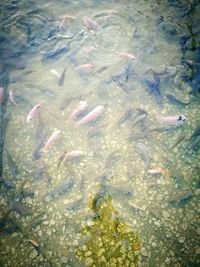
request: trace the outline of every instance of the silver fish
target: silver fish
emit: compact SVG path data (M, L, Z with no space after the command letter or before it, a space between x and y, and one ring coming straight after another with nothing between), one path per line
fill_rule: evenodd
M148 156L149 148L148 150L147 146L140 142L139 141L136 145L137 150L144 160L147 168L149 165L149 154Z

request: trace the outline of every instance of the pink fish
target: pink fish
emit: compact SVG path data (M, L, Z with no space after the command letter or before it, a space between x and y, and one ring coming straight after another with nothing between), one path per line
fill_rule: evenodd
M96 66L94 64L90 63L86 64L83 64L76 67L77 70L83 69L84 70L90 70L94 68Z
M67 152L66 152L64 157L63 160L63 161L67 161L66 160L74 158L79 157L83 155L83 151L77 150L73 150L75 151Z
M91 17L84 16L83 19L83 21L86 27L90 30L96 30L100 29L100 25L95 21L90 18Z
M83 125L88 123L94 120L99 116L101 115L101 114L104 110L104 106L100 105L98 105L78 122L78 125Z
M58 27L60 28L58 29L62 29L65 25L66 23L68 27L70 25L72 21L76 19L76 17L69 15L65 15L59 18L61 19L61 20Z
M69 119L74 119L78 116L85 111L86 111L86 110L88 106L87 102L85 101L80 101L80 103L78 107L73 111L69 117Z
M117 52L117 53L119 56L134 60L137 58L133 55L133 54L125 52Z
M76 151L67 152L65 151L61 156L59 159L57 166L57 168L59 168L61 164L65 161L69 159L71 159L82 156L83 154L83 152L79 150L74 150Z
M157 114L156 119L156 121L161 124L170 125L174 125L176 126L182 124L186 121L187 117L187 116L180 114L181 115L169 116L158 116Z
M33 107L27 116L26 121L28 123L30 123L34 117L38 114L39 109L44 102L45 101L40 101L38 104Z
M3 102L3 87L0 87L0 106Z
M58 130L54 132L47 141L43 148L45 150L46 150L56 142L60 137L60 131Z
M16 103L14 98L14 94L13 90L10 90L9 93L9 98L12 103L16 105L18 104Z
M85 46L84 51L89 54L90 53L97 50L98 49L94 46L90 46L92 47L86 47Z

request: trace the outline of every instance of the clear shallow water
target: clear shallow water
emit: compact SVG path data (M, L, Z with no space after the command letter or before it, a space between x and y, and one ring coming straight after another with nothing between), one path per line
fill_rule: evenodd
M199 134L197 130L199 126L199 35L198 2L132 1L114 2L109 4L103 1L84 1L40 3L36 1L15 3L5 1L1 5L1 85L4 90L4 98L1 105L1 137L2 175L0 202L1 208L0 231L1 239L0 266L197 266L199 257L199 203ZM69 120L69 116L81 101L86 101L88 105L88 112L98 105L104 105L104 110L100 116L90 124L78 125L77 121ZM158 123L155 119L157 115L167 116L185 114L188 119L180 126L166 126ZM42 148L50 136L59 129L61 137L45 152ZM25 121L31 108L44 100L38 113L29 124ZM63 153L77 150L82 151L83 156L61 162ZM88 29L82 20L84 16L90 17L98 23L98 29ZM60 73L66 68L64 83L60 87L57 76L52 71ZM16 105L9 100L7 95L10 90L14 91ZM136 60L121 56L119 52L125 52L135 55ZM88 70L76 68L83 64L94 64ZM62 15L69 15L73 17L62 20ZM148 174L155 169L159 174ZM173 95L179 102L172 99L169 95Z

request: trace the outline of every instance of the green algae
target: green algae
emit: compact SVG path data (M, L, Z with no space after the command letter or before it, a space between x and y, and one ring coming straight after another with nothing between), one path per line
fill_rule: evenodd
M103 266L103 264L107 264L104 266L137 266L138 257L138 253L140 249L140 244L139 237L119 216L117 211L114 207L112 201L112 197L105 190L101 190L91 199L90 206L94 212L94 216L92 220L88 226L88 224L81 229L82 241L85 237L85 241L80 246L80 241L76 252L79 259L85 262L86 266Z

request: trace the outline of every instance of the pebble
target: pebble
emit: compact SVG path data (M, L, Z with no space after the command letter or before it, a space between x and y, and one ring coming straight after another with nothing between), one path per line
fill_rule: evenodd
M152 247L156 247L158 245L154 242L152 242Z
M163 213L163 217L165 218L168 218L169 217L169 213L166 211L161 212Z
M75 246L78 246L78 241L76 240L74 240L72 244Z
M42 231L40 229L38 232L38 236L41 237L42 235Z
M102 256L102 254L106 251L104 250L106 249L102 248L98 251L97 256L98 257Z
M165 260L166 265L167 264L170 264L171 261L169 257L168 256Z
M141 251L142 255L146 257L148 256L148 254L146 248L142 248Z
M32 199L29 197L26 198L26 203L30 205L32 205Z
M63 257L65 256L61 257L61 261L62 263L66 263L66 265L69 261L69 257Z
M101 262L102 262L106 263L106 259L103 255L101 258Z
M48 230L47 233L48 236L51 236L52 233L51 230Z
M177 240L181 243L184 243L185 241L185 237L181 237Z
M196 230L197 234L200 235L200 228L199 226Z
M86 265L91 266L93 263L93 259L91 258L87 258L86 261Z
M82 250L84 251L88 251L86 250L88 249L86 245L84 245L83 247L82 245Z
M161 225L160 221L155 221L154 224L155 226L160 227Z
M29 256L32 260L33 259L36 257L37 257L38 254L36 250L34 248Z
M13 246L11 249L11 253L14 254L15 254L15 248Z
M89 251L85 253L86 258L87 257L91 255L92 254L91 251Z

